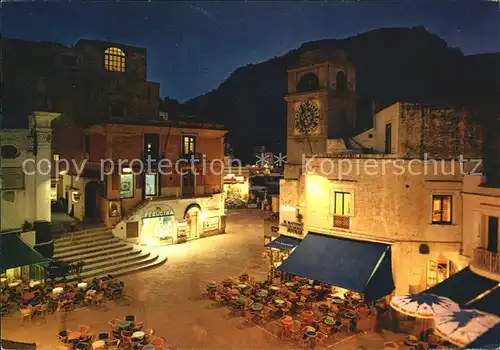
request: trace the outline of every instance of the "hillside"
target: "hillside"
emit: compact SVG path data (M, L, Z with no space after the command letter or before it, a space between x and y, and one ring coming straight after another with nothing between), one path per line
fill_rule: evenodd
M257 64L251 64L237 69L216 89L180 105L170 100L163 104L163 109L175 108L174 116L181 118L187 115L197 115L206 120L225 124L230 131L228 139L235 149L236 155L248 160L253 145L264 145L270 150L278 152L285 151L286 133L286 105L284 99L287 87L287 68L297 62L301 53L313 49L330 47L344 50L349 60L355 64L357 71L357 92L359 96L358 123L364 127L370 127L372 100L379 109L399 100L441 104L461 104L472 98L496 98L499 94L500 53L464 56L459 49L449 47L445 41L421 27L410 28L383 28L340 40L330 39L306 43L282 56Z

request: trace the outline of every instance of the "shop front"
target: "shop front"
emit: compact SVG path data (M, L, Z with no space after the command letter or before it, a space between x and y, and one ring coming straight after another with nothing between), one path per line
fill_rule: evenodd
M212 197L181 200L152 200L134 214L119 222L113 229L113 233L116 237L144 245L157 246L180 243L216 234L223 233L225 229L224 210L222 198L222 194L217 194Z
M174 211L169 207L165 205L159 204L144 212L142 217L141 232L141 243L148 245L155 246L170 244L174 243L175 225L175 218Z

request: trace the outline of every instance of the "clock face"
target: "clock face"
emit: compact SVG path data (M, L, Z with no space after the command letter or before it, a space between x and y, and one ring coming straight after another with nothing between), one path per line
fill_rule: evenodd
M319 122L319 109L316 103L312 101L306 101L299 105L295 112L295 130L302 134L308 134L313 133L317 130Z

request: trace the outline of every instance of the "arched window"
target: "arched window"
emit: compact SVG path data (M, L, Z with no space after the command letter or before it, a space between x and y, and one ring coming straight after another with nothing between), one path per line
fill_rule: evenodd
M296 92L299 93L317 90L319 89L319 80L316 74L310 72L303 75L300 79L296 87Z
M104 63L105 69L109 71L121 72L125 72L125 53L121 49L114 47L110 47L105 50Z
M336 89L342 91L348 90L347 89L347 79L346 75L343 71L339 71L336 76Z

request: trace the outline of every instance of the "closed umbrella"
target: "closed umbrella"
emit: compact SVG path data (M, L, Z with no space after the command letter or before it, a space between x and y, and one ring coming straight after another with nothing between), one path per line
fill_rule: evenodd
M406 294L393 297L390 303L391 307L400 313L420 319L432 319L435 315L451 311L460 311L460 306L448 298L432 294L424 293L418 294Z
M435 324L435 332L439 335L455 345L463 347L472 342L493 327L500 323L500 318L496 316L480 311L472 309L472 310L466 309L468 310L449 311L449 312L437 314L434 318Z

